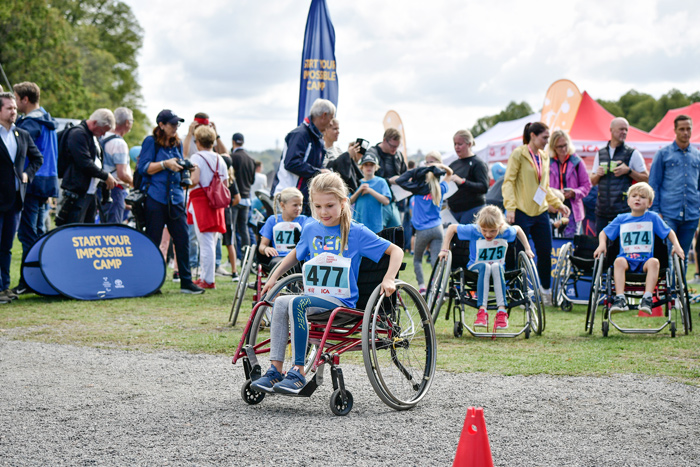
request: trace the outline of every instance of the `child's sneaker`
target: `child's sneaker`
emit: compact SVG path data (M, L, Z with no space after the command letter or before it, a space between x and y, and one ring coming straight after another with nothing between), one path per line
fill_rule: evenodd
M507 312L503 311L498 311L496 315L494 328L497 329L507 329L508 327L508 316Z
M474 327L488 327L488 314L484 308L480 308L478 311L476 318L474 322Z
M627 311L629 310L626 300L627 299L623 296L616 296L613 301L610 311L612 313L617 313Z
M639 305L638 309L642 312L651 315L652 313L653 301L652 297L643 297Z
M273 393L273 386L283 380L284 376L272 365L265 374L256 380L251 383L251 389L260 392Z
M306 379L299 371L292 367L287 373L285 379L273 385L274 392L284 394L290 394L294 395L299 393L303 389L306 384Z
M239 276L237 272L232 272L231 274L232 278L232 282L238 282L239 280Z

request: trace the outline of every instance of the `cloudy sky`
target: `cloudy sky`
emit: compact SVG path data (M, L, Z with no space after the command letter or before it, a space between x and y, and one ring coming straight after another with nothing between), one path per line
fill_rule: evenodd
M403 119L409 152L451 149L452 136L458 129L471 127L479 117L499 112L511 101L526 101L536 110L540 109L548 86L557 79L568 78L595 98L616 99L631 88L657 97L674 87L688 94L700 89L700 11L693 3L673 0L590 0L494 1L327 0L336 35L336 54L339 85L338 117L342 128L339 141L343 147L359 136L377 143L383 134L382 118L389 109L396 110ZM208 112L229 146L232 133L240 130L246 137L246 146L256 151L276 147L296 124L303 36L310 0L209 0L197 2L185 0L127 0L145 31L139 74L147 113L153 122L160 109L170 108L190 122L197 111Z

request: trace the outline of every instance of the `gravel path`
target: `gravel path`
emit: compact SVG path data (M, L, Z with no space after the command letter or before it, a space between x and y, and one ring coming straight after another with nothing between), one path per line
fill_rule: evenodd
M451 465L468 406L483 406L495 465L540 466L590 466L612 464L619 466L700 466L700 388L660 379L625 375L607 378L538 376L532 377L439 373L426 400L410 411L396 412L383 405L372 390L362 367L343 366L355 400L354 408L346 418L333 416L328 407L331 385L330 376L310 399L270 397L257 406L247 406L239 396L244 371L227 357L170 352L147 353L0 340L0 465Z

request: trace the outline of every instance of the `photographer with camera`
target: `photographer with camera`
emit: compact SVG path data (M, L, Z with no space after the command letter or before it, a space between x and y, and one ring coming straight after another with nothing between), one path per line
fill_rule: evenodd
M147 196L145 205L146 225L146 233L156 245L160 244L165 225L173 239L178 265L181 293L200 294L204 292L202 288L193 283L189 265L189 244L185 205L185 190L192 185L190 171L196 167L189 161L184 159L182 151L182 143L177 134L177 130L183 119L174 114L171 110L165 109L158 114L152 136L147 136L143 141L137 169L144 177L140 188Z
M357 190L363 177L363 174L359 167L359 162L369 146L369 141L359 138L354 142L349 144L348 150L327 164L328 169L339 174L348 187L350 196Z
M94 223L97 206L96 199L96 191L101 188L100 181L109 191L116 186L116 179L102 168L103 155L100 147L94 138L99 138L115 127L115 117L110 109L98 109L88 119L73 127L66 129L63 142L64 158L67 162L61 185L64 200L61 208L56 217L56 226L74 223Z

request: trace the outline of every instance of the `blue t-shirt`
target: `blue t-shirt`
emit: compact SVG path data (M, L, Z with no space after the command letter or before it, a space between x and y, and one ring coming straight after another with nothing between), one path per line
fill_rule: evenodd
M647 210L642 216L635 217L631 213L619 214L604 230L605 234L610 240L614 240L620 237L620 250L617 256L622 256L629 260L640 262L644 262L653 256L654 235L664 239L668 236L671 229L656 212Z
M376 233L382 230L383 226L383 218L382 211L383 205L375 197L370 194L365 194L358 197L355 202L354 212L353 216L354 220L367 226L372 232ZM367 184L378 193L391 199L391 192L388 184L384 178L376 176L369 181L361 180L361 184Z
M310 259L324 253L330 253L351 259L350 272L349 276L350 298L338 298L348 307L353 308L357 302L359 295L357 284L357 279L362 256L378 262L391 244L389 241L379 237L364 226L355 222L351 223L346 250L341 255L339 250L341 238L340 226L326 227L315 219L310 218L303 227L301 237L296 249L296 256L299 261Z
M260 232L261 237L263 237L269 240L272 247L278 250L279 256L286 256L290 251L283 249L281 251L277 248L273 229L278 222L283 222L282 214L277 214L279 215L269 217L263 226ZM309 217L305 216L306 215L300 215L291 222L298 223L302 228ZM282 242L288 243L285 237ZM279 232L283 234L285 232Z
M448 184L444 181L440 183L441 197L440 206L435 205L431 194L423 195L414 195L414 199L413 211L411 220L413 227L417 230L424 230L436 227L441 224L441 218L440 213L444 200L444 196L448 190Z
M457 230L457 235L458 239L468 241L470 242L470 259L467 267L469 267L475 263L477 259L477 241L484 238L478 225L474 224L470 224L466 225L458 225ZM512 226L509 226L495 237L497 239L503 239L510 243L516 239L517 233L516 229Z

